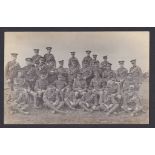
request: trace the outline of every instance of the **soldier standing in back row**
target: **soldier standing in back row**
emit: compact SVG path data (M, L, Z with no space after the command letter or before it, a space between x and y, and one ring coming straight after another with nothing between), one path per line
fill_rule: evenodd
M140 67L136 65L136 59L130 61L133 66L131 67L129 72L132 74L134 80L137 84L138 86L139 84L138 91L139 89L139 88L142 82L142 71Z
M20 66L18 62L16 61L17 57L18 54L16 53L11 53L12 59L12 61L9 61L6 66L5 73L6 71L6 78L9 85L12 91L13 91L13 87L14 79L15 78L17 77L18 71L20 68Z
M34 49L34 53L35 53L33 57L32 58L33 63L34 65L38 65L39 64L39 60L41 57L41 55L39 55L39 49Z
M99 60L98 62L97 58L97 54L94 54L93 57L91 65L92 67L93 74L94 76L95 72L98 72L101 77L101 72Z
M97 65L99 68L100 63L99 65L99 60L97 60L97 54L95 54L94 53L93 58L91 62L91 66L94 67L92 66Z
M53 47L47 47L46 46L47 52L44 56L46 64L52 63L55 68L56 68L56 63L55 58L53 54L51 54L52 48Z
M120 82L125 80L128 74L128 70L124 67L124 61L120 61L118 62L120 66L117 70L117 74L116 72L117 76L117 80L120 81Z
M124 67L124 61L120 61L118 62L120 66L119 68L118 68L116 72L117 80L118 81L120 82L120 87L122 88L123 87L123 83L126 78L128 74L128 70Z
M107 60L107 56L103 56L104 61L101 62L101 66L100 66L103 71L107 69L106 68L109 63Z
M73 60L75 62L76 60L77 67L81 68L80 67L80 64L78 60L75 56L75 52L70 52L71 54L71 58L69 59L68 66L70 69L73 65Z
M86 66L91 66L92 64L92 57L90 55L91 51L89 50L86 51L87 56L84 57L82 61L82 67L86 64L88 65Z
M25 59L26 63L26 65L27 66L23 67L22 71L23 69L23 75L25 79L28 84L29 88L32 90L34 90L34 86L37 78L36 71L35 67L32 61L32 58L27 58Z
M39 59L39 63L36 67L36 73L39 78L41 74L46 74L44 75L48 74L48 67L45 63L45 61L44 57L42 57Z
M69 59L69 63L68 64L69 68L68 75L68 82L71 84L73 84L74 78L76 78L77 74L80 70L80 65L78 60L75 56L75 52L71 52L72 57Z
M87 84L88 88L89 86L89 85L91 81L91 80L93 77L92 67L91 66L90 67L88 63L84 63L83 66L80 71L82 73L82 77L86 80Z
M64 68L64 60L60 60L62 61L59 61L59 67L57 69L57 75L62 75L65 81L68 82L68 75L67 70L68 69Z

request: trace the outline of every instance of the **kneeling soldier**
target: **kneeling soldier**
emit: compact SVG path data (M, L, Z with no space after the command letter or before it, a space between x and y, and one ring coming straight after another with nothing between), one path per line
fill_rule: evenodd
M49 85L47 89L44 93L43 97L44 105L52 110L52 113L57 113L55 112L63 113L65 113L59 109L64 105L61 101L60 103L58 99L58 93L57 95L56 89L53 85Z

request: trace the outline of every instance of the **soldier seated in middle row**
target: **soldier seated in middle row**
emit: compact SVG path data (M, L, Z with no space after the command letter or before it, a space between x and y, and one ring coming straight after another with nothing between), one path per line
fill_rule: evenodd
M58 99L59 101L57 102L64 102L64 92L67 85L66 81L62 75L60 73L58 76L58 80L57 80L52 84L56 89L56 91L58 95Z
M29 114L29 112L27 110L29 102L29 98L27 90L28 89L28 85L26 81L25 82L25 78L23 78L23 75L21 70L18 70L18 74L16 78L14 80L14 90L11 94L11 102L10 107L13 113L14 112L18 112L24 114Z
M96 99L95 103L97 104L95 105L101 104L103 99L103 92L106 86L106 82L102 79L97 71L95 72L94 73L94 78L91 80L89 88L93 93L94 94L95 94Z
M41 106L43 102L43 99L42 101L43 95L44 93L47 88L48 84L49 84L47 79L48 75L49 74L40 74L40 76L38 80L37 80L35 84L34 91L31 91L30 94L32 94L34 98L34 106L35 108L39 108L40 104Z
M79 105L79 103L82 97L86 92L87 88L87 84L85 79L82 77L82 73L78 72L80 73L77 73L77 77L74 79L73 86L74 95L73 102L77 105Z

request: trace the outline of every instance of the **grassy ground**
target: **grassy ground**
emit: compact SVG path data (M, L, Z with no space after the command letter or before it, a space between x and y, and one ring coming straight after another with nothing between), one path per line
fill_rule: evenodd
M122 113L118 115L115 115L107 116L102 112L95 112L91 113L80 111L70 111L69 110L67 114L52 114L50 110L44 108L42 109L35 109L31 107L30 110L30 114L28 115L24 115L19 113L11 114L7 104L5 102L4 115L5 113L4 119L4 123L7 124L148 124L149 122L149 84L148 80L144 81L140 91L140 94L144 109L145 112L137 116L132 117L128 114ZM7 92L5 89L5 94L7 94Z

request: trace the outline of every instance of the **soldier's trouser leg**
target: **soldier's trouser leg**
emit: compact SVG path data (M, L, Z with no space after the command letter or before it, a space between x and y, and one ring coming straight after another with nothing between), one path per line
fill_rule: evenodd
M122 98L123 99L123 103L122 106L123 110L127 111L128 105L127 104L128 98L127 94L124 94Z
M110 109L107 114L109 115L110 114L114 112L119 108L120 104L119 102L121 101L120 98L121 100L121 96L117 96L114 94L111 95L111 100L113 105ZM118 101L114 98L117 97L117 99L120 101Z
M113 105L111 109L107 112L107 115L109 115L116 111L119 107L119 104L117 103Z
M56 107L58 110L62 108L64 106L64 102L62 101L63 102L59 102L59 103Z
M98 99L98 92L95 92L94 95L95 95L94 98L94 103L95 101L94 105L98 105L99 100Z
M92 110L86 107L88 106L86 106L84 101L81 101L79 104L82 109L90 112Z
M69 99L65 99L65 102L68 107L72 110L73 110L77 109L72 105L70 100Z
M103 91L99 91L99 104L102 104L103 102L103 95L104 95Z
M38 107L38 103L37 102L38 98L38 94L34 92L32 95L33 95L34 105L34 107Z
M54 106L53 104L54 102L49 103L51 102L45 104L48 106L48 107L56 112L62 113L66 113L64 111L60 110L59 109L65 104L59 104L58 106Z
M11 81L8 83L8 85L12 92L14 89L13 85L14 87L14 79L13 78L9 80Z
M61 100L64 101L64 90L60 90L60 92Z
M134 113L136 113L142 110L142 108L143 108L139 97L137 97L134 101L136 104L134 111Z

